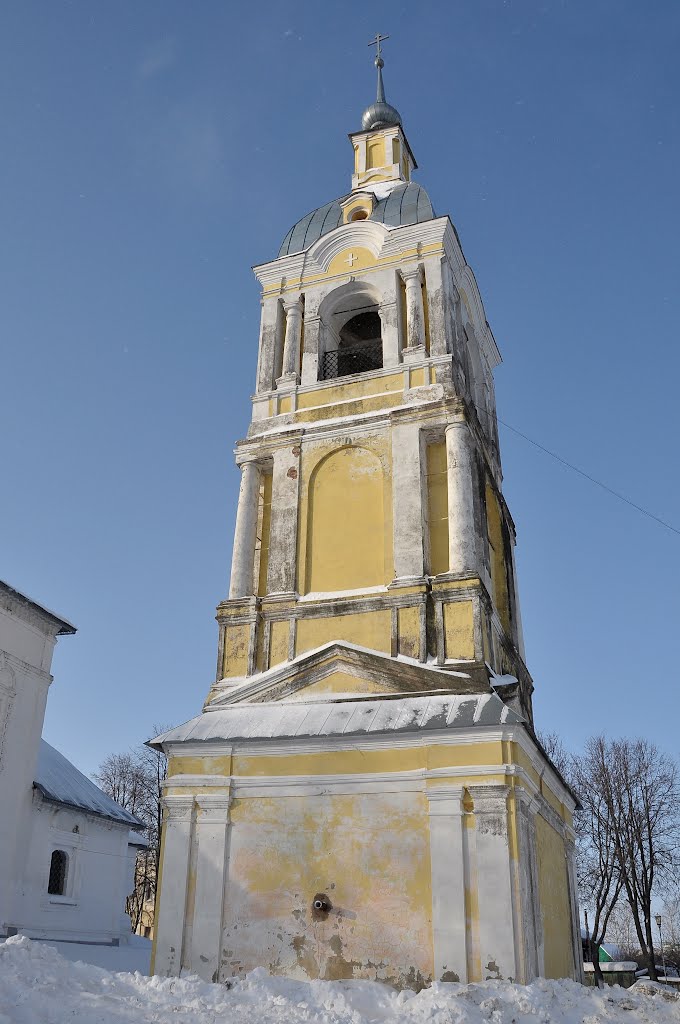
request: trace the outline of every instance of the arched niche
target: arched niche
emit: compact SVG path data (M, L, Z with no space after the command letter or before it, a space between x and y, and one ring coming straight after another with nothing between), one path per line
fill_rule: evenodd
M320 380L334 379L382 368L383 356L382 327L379 310L382 297L376 288L364 282L352 281L336 289L324 298L319 307L320 328L318 365Z
M355 446L345 446L326 455L314 469L309 484L305 571L306 592L336 592L387 584L386 545L385 486L383 466L378 456L366 448Z

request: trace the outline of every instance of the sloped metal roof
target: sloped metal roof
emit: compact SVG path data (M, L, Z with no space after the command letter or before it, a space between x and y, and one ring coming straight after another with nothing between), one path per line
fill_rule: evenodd
M141 822L102 791L58 751L45 741L41 739L36 776L34 784L40 791L45 799L52 802L79 809L98 816L134 827L141 827Z
M425 695L413 697L384 697L365 699L342 699L293 703L284 702L228 705L219 710L207 711L186 723L155 738L149 745L159 748L165 743L252 740L280 738L360 735L386 733L399 733L439 729L454 730L522 723L523 719L501 701L495 693L479 695Z
M408 182L397 186L382 198L378 199L369 220L380 222L388 226L395 226L419 223L433 218L435 214L427 192L416 182ZM286 235L279 250L278 257L304 251L322 236L343 224L341 203L349 196L343 196L309 213L295 224Z

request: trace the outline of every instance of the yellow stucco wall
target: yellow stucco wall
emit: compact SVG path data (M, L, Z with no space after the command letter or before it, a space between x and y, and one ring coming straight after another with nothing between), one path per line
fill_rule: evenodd
M271 634L269 652L269 660L271 667L280 664L288 659L290 625L288 620L274 621L271 625Z
M430 869L427 809L424 794L372 794L236 799L231 809L230 863L221 972L223 978L266 964L271 973L332 979L359 977L379 979L403 986L420 987L431 979L432 963ZM324 920L312 920L311 902L317 893L327 894L335 911Z
M404 387L403 372L386 375L372 376L362 379L353 380L349 382L301 392L298 396L298 409L309 409L321 407L336 403L392 392L402 392Z
M429 552L430 572L435 575L449 570L449 546L447 465L445 441L427 445L427 483L429 538Z
M300 977L377 979L416 989L430 982L433 969L430 825L427 788L445 785L440 769L453 769L451 784L457 793L463 785L463 826L469 836L463 912L466 921L468 981L481 980L487 975L480 956L482 933L490 940L479 911L487 883L476 851L483 837L470 793L479 785L508 785L508 855L511 866L518 856L517 825L513 792L521 780L506 774L505 765L527 757L518 745L503 739L476 743L431 743L427 746L333 749L276 753L173 757L169 763L168 793L188 794L186 786L172 786L177 774L232 777L237 788L230 810L229 864L220 975L223 979L263 965L273 973ZM563 838L539 815L536 819L538 890L544 937L545 971L548 977L573 976L571 928ZM420 769L439 769L421 792L406 786L401 792L347 790L353 775L365 781L374 773L378 783L394 772L416 772ZM308 689L310 693L323 688L339 692L363 682L340 671ZM334 913L315 921L311 904L319 892L329 896ZM188 880L186 937L191 935L195 874L191 865ZM287 777L296 785L308 778L311 791L299 795L283 786ZM340 792L314 778L339 775ZM278 779L271 796L260 791ZM366 683L366 692L374 692L376 684Z
M459 601L445 604L443 608L444 617L445 651L447 659L455 659L471 660L475 657L473 618L473 606L471 601Z
M361 694L394 692L383 684L370 680L359 678L346 672L338 671L331 673L321 680L306 687L302 691L298 691L281 699L293 701L317 695L345 693L352 693Z
M329 642L342 640L385 653L390 653L391 641L391 612L386 610L316 618L302 618L297 621L296 654L313 649Z
M272 473L262 473L262 479L260 501L260 512L258 526L259 562L258 585L257 593L261 596L267 594L267 572L268 568L271 512L272 482Z
M510 635L510 613L505 545L502 528L501 511L497 496L487 481L486 490L486 500L488 535L490 550L490 563L494 602L505 631Z
M250 625L245 623L228 625L225 631L225 640L223 670L224 678L238 677L246 674L247 667L248 651L250 631Z
M391 466L388 437L364 438L360 444L323 444L302 450L298 558L298 577L303 583L304 592L324 592L354 589L387 584L393 577L392 536Z
M545 976L549 978L572 977L574 972L573 955L571 945L571 925L568 892L567 867L563 840L543 817L536 815L536 830L540 909L544 936Z
M384 476L381 461L374 453L364 448L352 446L342 448L327 455L315 469L309 486L309 500L306 579L308 591L335 591L384 584L391 579L391 567L385 565L384 490Z
M420 606L411 606L398 609L398 633L399 653L408 657L419 658L420 654Z

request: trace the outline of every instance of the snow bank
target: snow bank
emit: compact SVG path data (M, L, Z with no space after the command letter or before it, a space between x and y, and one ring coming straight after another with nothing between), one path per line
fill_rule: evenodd
M145 976L149 974L152 944L150 939L130 934L129 941L117 946L85 943L65 942L50 940L33 940L55 948L66 960L74 962L78 961L114 972L139 972Z
M677 1024L680 1020L680 998L648 982L640 992L616 987L600 992L566 981L538 981L526 987L496 981L473 985L439 984L416 995L410 992L398 993L372 982L302 982L268 976L264 970L255 971L229 989L199 981L195 976L179 979L146 978L139 974L111 973L90 965L66 962L52 947L15 936L0 944L0 1024L162 1024L378 1024L553 1024Z

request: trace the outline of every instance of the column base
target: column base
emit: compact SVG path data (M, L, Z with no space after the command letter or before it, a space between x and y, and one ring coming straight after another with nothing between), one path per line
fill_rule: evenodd
M402 360L404 363L419 362L427 358L427 353L425 345L418 345L409 347L402 350Z
M278 390L284 389L285 390L289 390L298 385L299 379L297 373L290 373L284 374L275 381Z

